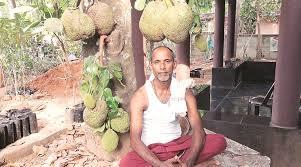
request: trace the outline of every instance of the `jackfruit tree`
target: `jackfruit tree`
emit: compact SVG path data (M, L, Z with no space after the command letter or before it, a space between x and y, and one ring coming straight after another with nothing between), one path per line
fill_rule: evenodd
M106 66L101 66L97 57L90 56L84 60L83 75L83 79L80 88L80 93L83 99L84 103L86 107L83 114L84 122L89 126L94 129L96 135L100 138L102 147L108 152L112 152L117 148L119 139L118 133L124 133L128 132L129 128L129 118L128 113L119 107L119 98L116 96L114 96L110 87L110 81L117 80L122 86L122 70L119 64L109 64Z

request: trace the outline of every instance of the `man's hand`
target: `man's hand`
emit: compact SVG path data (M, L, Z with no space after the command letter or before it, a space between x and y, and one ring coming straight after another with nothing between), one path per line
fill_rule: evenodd
M186 167L186 165L177 157L179 156L176 156L163 162L162 163L160 166L161 167Z

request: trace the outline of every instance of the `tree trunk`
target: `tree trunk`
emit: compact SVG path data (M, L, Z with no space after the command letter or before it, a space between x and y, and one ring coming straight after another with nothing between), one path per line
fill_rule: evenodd
M8 4L10 17L11 19L15 18L15 14L14 13L13 14L11 10L15 8L16 8L16 4L15 0L7 0Z
M258 29L257 34L257 48L256 59L261 59L262 57L262 39L260 25L261 20L260 22L259 8L260 10L259 2L256 2L256 6L257 20L257 31Z

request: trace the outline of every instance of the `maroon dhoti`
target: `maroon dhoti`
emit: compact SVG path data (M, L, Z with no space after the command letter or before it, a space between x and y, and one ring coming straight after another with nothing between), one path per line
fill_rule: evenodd
M192 140L191 136L186 135L174 140L164 144L159 143L149 145L148 148L157 156L159 160L164 161L174 157L184 151L184 154L180 158L182 161L186 159L189 154L188 149L189 151L190 145L191 147ZM205 138L204 146L198 157L196 164L200 163L207 160L224 151L227 145L224 136L219 134L208 134ZM148 163L142 158L134 151L127 153L126 155L120 162L120 167L147 167L152 166Z

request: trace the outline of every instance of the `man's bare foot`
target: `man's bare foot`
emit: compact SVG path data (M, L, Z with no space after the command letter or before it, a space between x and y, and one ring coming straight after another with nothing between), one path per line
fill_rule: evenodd
M206 161L199 164L195 165L195 167L219 167L220 165L219 161L218 161L214 159L210 159Z

